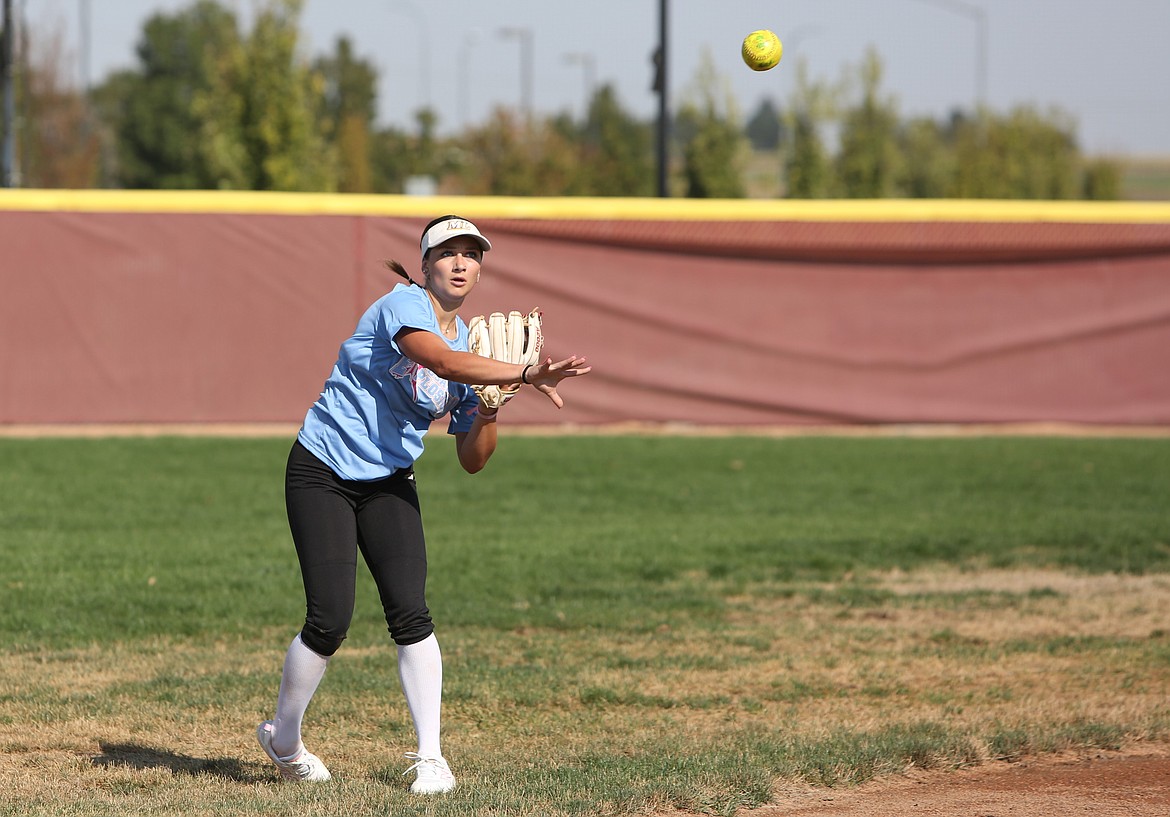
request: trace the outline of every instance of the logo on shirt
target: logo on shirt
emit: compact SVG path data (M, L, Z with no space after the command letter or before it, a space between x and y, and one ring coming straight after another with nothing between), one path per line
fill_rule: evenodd
M396 379L400 380L413 378L416 371L420 368L418 364L403 355L389 370L390 375Z
M388 370L391 376L399 380L408 380L411 386L413 402L436 418L440 417L452 409L459 400L449 391L449 382L404 356Z

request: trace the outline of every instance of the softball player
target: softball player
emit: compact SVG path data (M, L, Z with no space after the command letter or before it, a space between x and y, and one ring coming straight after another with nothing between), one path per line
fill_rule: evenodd
M422 795L450 791L456 783L440 746L442 658L425 598L426 552L413 468L431 422L447 414L460 466L470 474L480 471L497 448L496 412L482 405L469 384L531 384L559 407L564 404L556 389L561 380L591 371L578 356L523 367L468 353L468 328L456 312L479 280L483 255L492 245L470 220L448 214L426 224L421 239L423 286L416 285L396 261L388 264L408 280L369 307L346 342L318 400L310 407L288 459L285 482L286 508L306 594L306 621L286 652L274 718L257 726L257 739L282 776L293 781L327 781L331 776L324 763L303 747L301 731L304 715L332 657L345 638L352 618L359 551L376 583L390 634L397 647L399 677L417 736L417 751L406 753L416 777L409 790Z

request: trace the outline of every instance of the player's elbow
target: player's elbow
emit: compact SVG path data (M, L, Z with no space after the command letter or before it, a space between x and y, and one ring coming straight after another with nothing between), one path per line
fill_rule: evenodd
M427 367L437 376L445 380L459 382L463 382L461 379L462 374L458 365L458 356L453 354L438 357L431 361Z
M470 452L459 456L459 462L464 471L469 474L476 474L484 469L490 456L490 452L486 455L476 452Z
M465 472L473 475L478 473L483 470L490 458L494 450L494 445L488 448L470 447L459 451L458 461Z

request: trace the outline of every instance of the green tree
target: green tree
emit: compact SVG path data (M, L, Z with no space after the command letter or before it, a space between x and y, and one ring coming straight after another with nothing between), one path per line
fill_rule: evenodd
M371 135L371 169L372 191L383 193L402 193L410 176L424 176L434 178L441 189L455 193L465 192L459 179L465 167L471 160L466 136L458 140L441 140L437 134L438 117L432 108L424 107L414 112L417 131L414 135L390 126Z
M738 118L737 106L726 79L719 75L710 52L705 50L691 90L678 115L680 133L684 134L683 165L687 198L739 198L745 195L744 177L747 146Z
M1079 155L1075 133L1075 125L1072 118L1056 108L1045 116L1029 106L1015 108L1002 123L1005 160L1005 169L1015 197L1035 199L1065 199L1076 198L1080 196Z
M1080 196L1117 197L1120 184L1120 170L1104 161L1086 163L1078 151L1073 120L1057 108L1044 113L1025 105L1002 114L983 107L972 114L957 112L945 123L922 117L899 122L894 102L880 95L882 68L878 55L872 49L858 69L847 68L845 80L835 83L810 81L803 59L796 66L797 86L785 115L791 134L784 161L788 196L817 197L831 195L850 197L916 197L1065 199ZM838 154L831 158L820 138L820 128L839 119L841 125ZM844 103L853 87L861 88L857 104ZM849 83L851 71L861 82Z
M407 177L412 174L412 158L413 140L405 131L391 127L375 131L371 136L369 149L370 155L371 187L374 192L385 193L402 193Z
M904 158L900 165L900 170L897 186L898 195L911 198L941 198L947 196L955 171L954 152L951 148L946 130L931 118L915 118L902 123L898 135L898 149Z
M548 195L571 196L592 195L593 183L587 156L595 152L597 143L595 138L586 133L586 125L573 119L569 112L560 112L547 120L546 124L550 132L577 155L575 170L565 182L565 186L558 191Z
M242 56L242 72L236 75L237 82L230 88L241 101L240 132L247 160L249 188L263 190L308 191L333 189L336 177L335 154L328 149L321 124L313 113L321 108L322 84L297 58L298 18L304 0L270 0L259 14Z
M1004 115L983 109L975 119L958 121L954 135L954 148L956 156L956 174L950 195L960 198L1057 199L1076 198L1081 192L1079 154L1071 121L1059 110L1045 116L1028 106L1021 106Z
M324 81L297 58L298 18L303 0L264 0L257 10L255 25L248 35L241 34L234 14L213 0L202 0L173 15L157 14L148 19L137 49L139 68L110 77L97 95L117 137L117 180L122 186L142 188L212 188L286 190L327 190L335 187L336 163L318 113L323 108Z
M836 158L837 174L843 196L847 198L874 198L887 197L893 194L900 170L901 157L896 139L898 119L895 103L890 99L881 99L880 90L883 67L877 52L870 47L858 71L862 92L861 104L845 110L840 137L840 148Z
M801 57L795 68L796 85L791 103L785 112L786 125L791 137L784 161L784 176L787 196L791 198L822 198L829 195L833 182L831 157L822 139L821 128L836 118L844 86L810 79L807 61Z
M355 56L351 42L346 36L336 41L333 55L315 60L312 71L323 84L318 116L326 139L335 150L338 162L338 189L343 192L365 193L373 190L374 176L371 164L373 127L376 117L377 71L369 62Z
M781 114L779 110L771 99L763 99L756 111L749 119L745 128L745 134L755 150L762 151L773 151L779 149L784 137L784 131Z
M49 32L36 31L29 39L37 44L37 48L28 48L27 41L21 52L34 55L34 61L18 73L16 108L22 112L15 124L17 141L21 148L16 156L21 186L43 188L86 188L96 185L100 175L100 135L84 93L69 82L67 63L63 56L63 32L58 30Z
M1121 169L1116 161L1103 158L1097 158L1087 162L1084 168L1083 197L1087 199L1094 200L1114 200L1119 199L1122 185L1121 176Z
M793 122L792 144L785 166L787 194L789 198L822 198L827 195L831 181L830 159L817 130L816 124L808 114L798 114Z
M136 70L116 73L106 80L95 94L116 138L116 180L121 186L133 188L202 188L219 186L218 172L209 166L207 153L201 146L202 127L196 101L213 83L221 54L235 52L241 40L235 15L212 0L203 0L174 15L156 14L147 19L136 50L139 66Z
M581 148L580 166L582 179L581 192L586 195L605 196L651 196L654 192L653 128L648 124L639 122L622 109L613 85L606 84L599 88L591 99L585 125L579 137Z
M255 189L257 177L245 138L247 100L238 90L243 86L248 75L247 44L240 34L231 42L209 50L210 67L205 81L191 96L190 113L196 124L197 150L204 178L196 187L222 189Z
M437 137L438 117L433 108L425 107L417 110L415 114L415 120L418 127L418 135L415 141L411 166L413 175L440 176L440 143Z
M551 122L539 121L504 108L497 108L483 127L469 130L462 141L465 160L461 172L462 184L465 192L470 194L528 196L561 194L572 187L579 171L577 150L571 140Z

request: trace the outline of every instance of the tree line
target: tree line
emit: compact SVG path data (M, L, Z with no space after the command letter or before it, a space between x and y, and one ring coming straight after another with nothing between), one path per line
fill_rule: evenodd
M468 195L653 196L656 191L655 121L642 121L625 110L612 85L597 87L581 120L564 113L542 117L497 107L484 122L441 137L436 111L427 107L416 111L411 129L377 125L378 74L371 62L356 54L348 38L338 38L331 53L308 60L299 52L301 0L262 0L248 31L231 8L215 0L198 0L173 13L157 12L142 26L134 67L111 74L90 89L78 90L66 81L59 36L23 46L22 53L38 55L21 66L17 88L19 165L22 186L60 188L198 189L402 193L414 178L428 179L437 192ZM744 121L729 86L708 54L678 101L669 126L669 182L673 196L733 198L748 196L750 167L773 164L775 182L763 195L793 198L956 198L1111 199L1119 197L1121 170L1114 161L1084 157L1077 144L1075 122L1060 110L957 110L945 120L900 116L895 98L882 90L882 59L872 50L834 81L811 79L805 63L795 61L795 90L783 108L767 99Z

